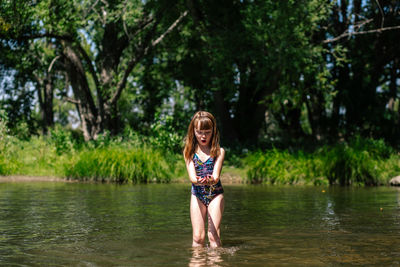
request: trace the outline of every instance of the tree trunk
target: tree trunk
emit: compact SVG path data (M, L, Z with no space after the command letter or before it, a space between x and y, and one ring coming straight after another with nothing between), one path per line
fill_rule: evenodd
M308 119L311 127L312 133L313 138L318 141L324 139L327 132L327 126L325 107L325 100L323 95L320 90L314 88L313 86L316 82L314 77L310 77L306 83L306 90L307 94L303 100L306 105L308 115Z
M247 77L245 77L246 69L250 69L245 66L239 66L240 73L243 74L243 80L241 76L241 83L239 86L239 98L236 109L235 118L236 123L235 125L240 141L255 144L257 141L266 119L267 104L265 102L266 97L276 91L279 85L279 81L281 74L279 69L273 70L270 75L264 77L266 79L261 80L257 77L258 67L258 65L251 66L252 70L248 72Z
M216 107L215 108L219 117L221 123L220 126L222 140L225 140L226 143L231 144L237 142L238 137L236 132L233 126L233 122L232 118L231 118L228 110L228 106L224 98L223 92L220 89L214 92L215 102Z
M48 76L46 80L45 79L44 90L44 120L46 127L52 127L54 124L54 120L53 101L53 85L52 78L50 74L48 74Z
M54 124L53 98L53 86L52 77L50 73L46 73L46 77L43 80L36 77L38 97L42 122L42 132L45 136L48 132L48 128L53 126Z
M84 136L85 141L96 139L98 135L102 129L102 119L99 115L98 110L95 105L88 83L84 69L82 64L78 56L69 44L64 43L64 47L65 63L68 75L71 82L72 87L75 98L78 111L79 112L82 125L82 129Z

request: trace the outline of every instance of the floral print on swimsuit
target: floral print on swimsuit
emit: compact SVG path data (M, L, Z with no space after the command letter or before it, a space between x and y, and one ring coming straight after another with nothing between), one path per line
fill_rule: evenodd
M224 192L220 179L215 185L198 185L192 184L191 192L207 207L211 201L218 195ZM203 163L197 155L198 154L194 154L193 159L196 172L196 176L202 177L202 178L207 176L212 175L214 167L215 162L214 158L210 157Z

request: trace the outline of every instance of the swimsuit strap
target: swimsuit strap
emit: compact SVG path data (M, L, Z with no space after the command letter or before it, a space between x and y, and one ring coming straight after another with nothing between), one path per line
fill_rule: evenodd
M193 159L195 159L195 157L202 163L204 164L207 163L211 158L213 161L214 157L213 159L210 155L207 160L203 162L197 154L198 153L194 153Z

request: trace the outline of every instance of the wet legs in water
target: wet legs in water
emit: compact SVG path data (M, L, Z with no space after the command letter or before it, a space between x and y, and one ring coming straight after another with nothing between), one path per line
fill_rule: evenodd
M213 199L207 208L196 196L192 195L191 196L190 211L193 233L193 247L200 247L204 246L205 240L205 222L206 216L208 221L208 238L210 242L210 247L217 247L221 246L220 235L220 226L224 209L224 197L222 193Z

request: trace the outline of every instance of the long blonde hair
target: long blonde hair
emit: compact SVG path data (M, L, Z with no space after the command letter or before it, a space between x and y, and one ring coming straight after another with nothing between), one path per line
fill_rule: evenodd
M197 145L197 140L194 133L195 128L199 125L199 130L207 130L212 129L212 136L210 141L211 145L210 156L214 158L220 155L219 133L214 116L210 113L205 111L197 111L194 115L188 127L187 135L184 140L185 144L184 148L183 153L185 160L191 160L195 152Z

